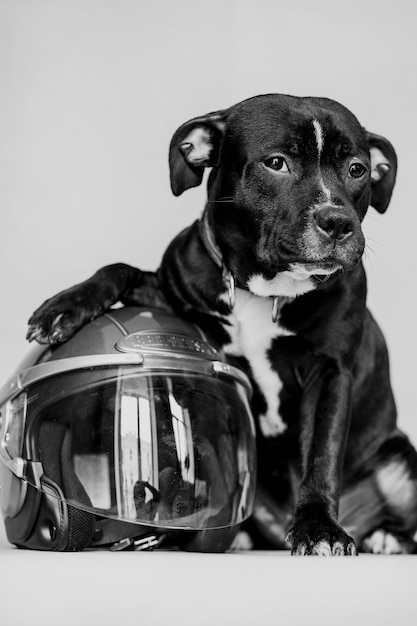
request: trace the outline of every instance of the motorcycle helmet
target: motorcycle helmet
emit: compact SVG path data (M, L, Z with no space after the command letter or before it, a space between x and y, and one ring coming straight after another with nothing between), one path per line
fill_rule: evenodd
M223 551L230 547L240 525L252 512L255 487L255 431L249 405L251 390L249 381L242 371L226 363L221 353L211 346L199 328L175 316L155 310L127 307L113 310L87 324L65 343L55 346L34 346L16 373L0 392L0 504L9 541L21 548L60 551L76 551L105 545L114 549L150 549L162 543L187 550L206 551Z

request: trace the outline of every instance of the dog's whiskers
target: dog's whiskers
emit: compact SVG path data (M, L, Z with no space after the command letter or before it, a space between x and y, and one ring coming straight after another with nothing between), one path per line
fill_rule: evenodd
M385 246L386 245L381 242L368 236L366 236L366 242L370 241L376 244L381 246Z
M377 256L376 255L375 251L369 244L367 240L365 247L365 249L363 255L365 261L370 263L371 265L373 256Z

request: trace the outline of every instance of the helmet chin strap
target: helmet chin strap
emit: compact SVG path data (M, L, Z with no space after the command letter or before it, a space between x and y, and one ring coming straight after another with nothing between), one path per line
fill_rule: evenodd
M159 546L162 542L165 536L163 534L159 535L155 533L149 533L133 538L126 538L121 540L109 547L110 551L116 552L128 550L139 551L149 551L153 550Z
M217 245L214 234L209 224L207 210L205 210L199 224L200 235L204 245L210 257L213 261L222 271L222 279L227 291L229 309L232 311L235 305L236 299L236 291L235 278L233 272L227 268L224 262L222 253ZM273 296L272 315L272 319L273 323L276 323L279 315L281 301L282 299L278 296Z

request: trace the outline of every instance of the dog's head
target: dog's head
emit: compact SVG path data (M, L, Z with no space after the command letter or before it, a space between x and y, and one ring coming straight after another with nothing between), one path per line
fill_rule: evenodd
M363 129L354 115L343 106L331 100L319 98L301 98L279 95L266 95L249 99L230 108L190 120L181 126L174 135L170 148L171 185L175 195L201 183L205 168L212 168L208 184L208 220L227 267L235 274L238 284L259 295L299 295L312 289L323 280L334 279L343 271L351 271L361 259L365 245L361 223L370 204L382 214L387 209L395 182L397 163L395 151L388 140Z

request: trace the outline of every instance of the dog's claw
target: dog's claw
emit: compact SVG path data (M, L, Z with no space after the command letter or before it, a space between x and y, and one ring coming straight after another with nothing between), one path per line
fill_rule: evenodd
M26 338L29 342L36 341L41 344L45 344L50 343L48 338L44 333L41 328L38 327L34 325L30 325L26 337Z
M62 341L60 333L56 331L50 334L38 327L30 327L27 333L26 338L29 343L35 341L40 344L53 344L58 343Z

